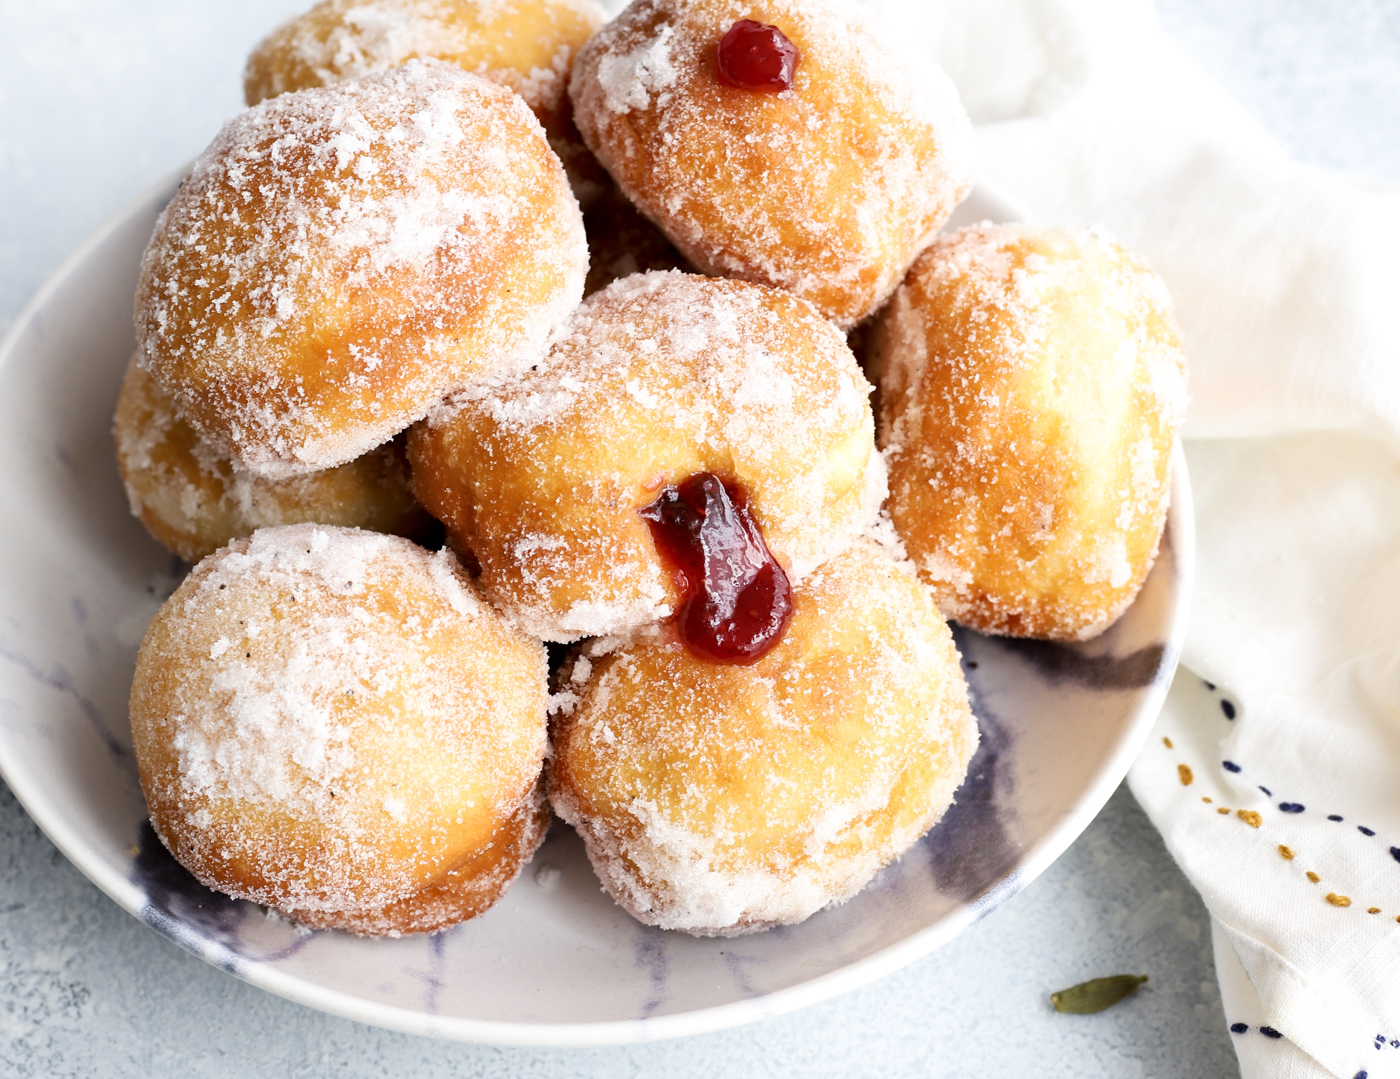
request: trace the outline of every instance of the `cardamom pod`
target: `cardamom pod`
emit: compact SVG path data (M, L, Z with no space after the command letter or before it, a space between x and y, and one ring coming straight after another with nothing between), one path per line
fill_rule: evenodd
M1140 985L1148 981L1148 977L1124 974L1093 979L1052 994L1051 1003L1058 1012L1076 1014L1091 1014L1103 1011L1136 992Z

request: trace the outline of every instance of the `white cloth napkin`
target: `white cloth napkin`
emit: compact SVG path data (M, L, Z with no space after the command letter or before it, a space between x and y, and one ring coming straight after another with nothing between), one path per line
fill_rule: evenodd
M1400 191L1300 166L1163 34L1144 0L869 0L907 48L941 63L955 80L978 128L981 179L1008 193L1043 224L1101 225L1148 259L1167 280L1185 332L1194 399L1184 433L1199 521L1199 569L1184 665L1153 736L1129 775L1131 787L1211 911L1223 1001L1244 1077L1400 1076L1400 298Z

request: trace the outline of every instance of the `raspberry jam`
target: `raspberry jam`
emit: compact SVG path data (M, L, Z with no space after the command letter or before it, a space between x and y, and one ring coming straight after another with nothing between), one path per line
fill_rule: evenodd
M716 662L747 665L757 661L780 641L793 613L791 590L786 574L769 551L757 522L748 510L746 493L740 485L707 472L695 474L676 486L665 488L654 502L639 511L649 525L658 552L668 562L683 599L677 622L682 642L694 656Z
M726 32L718 46L718 71L720 80L727 85L754 92L777 93L792 88L796 69L802 58L800 50L776 27L749 19L740 19Z

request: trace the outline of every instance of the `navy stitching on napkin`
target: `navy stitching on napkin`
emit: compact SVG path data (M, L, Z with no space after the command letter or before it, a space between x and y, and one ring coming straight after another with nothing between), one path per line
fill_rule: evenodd
M1228 818L1232 814L1252 828L1261 828L1266 821L1258 812L1247 809L1235 810L1222 806L1216 808L1215 813ZM1346 909L1353 905L1352 897L1330 891L1325 897L1326 902L1339 909ZM1297 802L1280 801L1276 806L1281 813L1297 815L1306 811L1305 805ZM1183 786L1190 786L1194 778L1190 766L1179 762L1177 767ZM1235 705L1222 697L1218 702L1227 718L1233 720L1238 712ZM1223 771L1235 774L1243 773L1243 766L1233 760L1221 760ZM1295 851L1285 844L1278 844L1277 851L1286 861L1293 861L1296 856ZM1315 885L1321 883L1320 875L1310 869L1304 874L1309 882ZM1378 833L1366 826L1357 824L1357 829L1364 837L1373 837ZM1249 1026L1237 1023L1230 1026L1231 1033L1241 1034L1248 1032ZM1271 1038L1282 1038L1281 1034L1270 1027L1261 1027L1260 1032ZM1372 915L1382 913L1382 907L1361 905L1361 909ZM1400 846L1389 847L1391 857L1400 863ZM1259 784L1256 788L1272 800L1273 794L1268 787ZM1345 819L1339 814L1327 814L1328 821L1341 822ZM1170 737L1163 737L1163 745L1169 750L1175 748ZM1380 1049L1387 1043L1383 1035L1377 1037L1376 1049ZM1216 693L1216 685L1202 679L1208 690ZM1390 1042L1393 1048L1400 1049L1400 1037ZM1212 804L1214 800L1208 796L1200 798L1203 803ZM1395 920L1400 924L1400 915Z

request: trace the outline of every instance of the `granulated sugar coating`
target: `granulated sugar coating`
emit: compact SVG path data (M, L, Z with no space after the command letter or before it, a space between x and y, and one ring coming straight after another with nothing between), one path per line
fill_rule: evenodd
M823 907L847 900L942 817L979 741L953 639L926 588L887 559L875 544L863 540L813 574L795 592L796 613L785 640L753 666L714 665L692 657L663 630L617 651L585 645L566 674L557 703L548 792L555 811L579 831L601 881L616 901L644 923L704 935L733 935L800 921Z
M538 786L545 751L546 661L542 646L508 628L477 595L450 552L433 555L404 539L312 524L261 530L202 561L158 613L141 646L131 698L131 721L138 768L156 832L178 860L202 882L228 894L274 907L303 924L375 934L432 931L483 911L498 898L541 842L548 817Z
M668 271L626 277L587 300L560 332L546 359L522 376L487 389L465 391L410 434L409 450L419 499L480 562L482 588L527 632L556 642L617 633L665 619L682 598L640 512L663 488L705 471L741 484L770 551L795 580L844 549L874 516L886 492L883 461L875 450L867 384L840 334L800 297L758 286Z
M985 633L1082 640L1102 632L1129 605L1152 567L1168 507L1170 452L1187 403L1185 360L1169 298L1161 280L1140 260L1098 234L1011 226L981 226L941 239L920 258L875 327L873 369L881 384L881 438L890 470L890 517L946 616Z
M432 527L432 520L412 496L402 436L340 467L278 480L264 479L235 468L230 461L202 444L188 424L178 418L170 399L134 361L128 367L119 396L114 421L117 462L132 510L155 538L188 562L196 562L233 539L250 535L258 528L310 521L417 537Z
M586 44L575 63L570 85L576 121L585 141L629 196L667 234L685 256L705 272L759 282L795 291L844 328L875 312L971 186L972 129L950 81L931 61L916 72L876 40L858 15L816 0L637 0ZM717 45L740 18L775 26L802 52L793 90L761 94L724 84L717 72Z
M608 183L606 174L587 151L574 125L566 91L571 65L579 49L607 18L593 0L325 0L269 35L250 55L245 76L245 97L249 105L283 93L382 72L416 59L437 58L517 91L537 115L583 201L585 194Z
M518 96L502 87L438 61L414 61L389 73L278 97L246 111L229 123L199 160L160 219L144 258L135 304L140 363L174 399L178 411L214 450L262 476L283 476L341 465L393 437L452 389L527 366L542 353L549 331L580 300L587 261L580 211L537 122Z
M245 96L250 105L279 94L382 72L416 59L438 58L517 91L543 123L563 110L572 57L607 18L593 0L324 0L269 35L250 56L245 77Z

